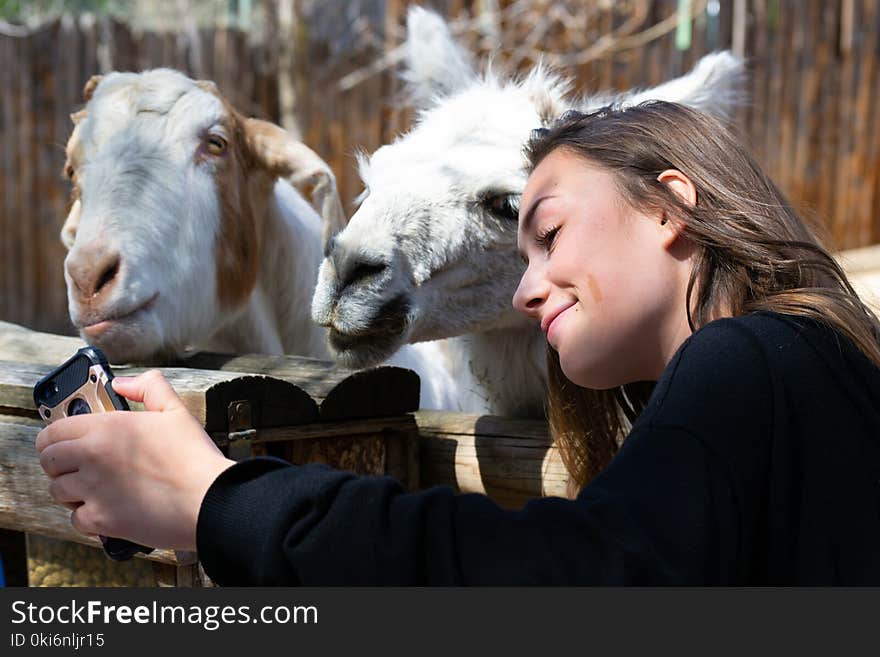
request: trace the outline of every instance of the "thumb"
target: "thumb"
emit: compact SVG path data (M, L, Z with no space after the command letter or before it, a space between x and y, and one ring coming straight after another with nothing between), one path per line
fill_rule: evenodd
M118 377L113 379L112 384L115 391L131 401L144 403L146 410L151 411L170 411L185 408L180 398L159 370L151 370L135 377Z

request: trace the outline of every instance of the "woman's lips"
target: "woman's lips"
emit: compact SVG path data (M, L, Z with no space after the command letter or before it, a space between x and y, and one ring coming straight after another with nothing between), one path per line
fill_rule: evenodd
M550 321L547 327L546 332L547 341L552 344L554 343L552 341L556 331L554 329L558 327L559 323L559 319L569 310L576 304L572 304L569 306L564 308L555 315Z
M155 301L159 295L158 291L149 299L144 303L123 315L102 320L82 327L83 333L91 337L99 335L108 329L113 323L130 317L137 313L150 307Z

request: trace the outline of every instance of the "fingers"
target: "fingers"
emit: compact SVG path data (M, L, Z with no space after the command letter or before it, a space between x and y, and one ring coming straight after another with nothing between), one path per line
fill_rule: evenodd
M151 411L167 411L176 410L184 407L183 402L159 370L151 370L135 377L118 377L113 380L113 387L115 391L132 401L144 403L146 410Z
M84 436L94 426L95 416L91 415L79 415L65 418L52 423L40 431L35 442L35 446L38 452L41 452L49 446L63 441L74 440Z
M85 496L85 492L82 480L78 473L69 473L51 480L49 487L49 493L53 500L59 503L78 505L82 503Z
M40 452L40 464L43 469L50 478L54 478L67 473L76 472L79 468L80 456L81 452L76 444L69 441L63 441L50 445Z
M81 504L75 508L71 514L71 525L79 532L85 535L92 536L96 536L103 532L98 526L101 522L95 517L93 505Z
M86 505L82 500L84 496L83 484L77 472L58 477L50 482L49 492L53 500L71 510L71 524L76 530L85 535L94 536L101 533L94 513L95 509L93 504Z

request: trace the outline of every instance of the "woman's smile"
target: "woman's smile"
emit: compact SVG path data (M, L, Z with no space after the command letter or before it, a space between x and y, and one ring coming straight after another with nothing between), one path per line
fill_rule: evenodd
M549 321L546 325L545 331L546 333L548 343L556 349L556 337L558 334L560 326L563 316L567 314L576 306L576 302L562 307L560 311L555 311L548 317Z

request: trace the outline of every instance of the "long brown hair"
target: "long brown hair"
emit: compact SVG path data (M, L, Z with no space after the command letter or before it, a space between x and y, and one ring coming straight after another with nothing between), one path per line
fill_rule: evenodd
M699 247L687 289L688 322L692 331L723 315L737 316L765 310L811 318L829 325L851 340L872 361L880 368L880 321L858 297L844 273L814 232L796 213L776 186L762 171L730 127L715 118L679 104L651 101L630 108L609 106L588 114L568 111L552 128L535 130L525 150L531 172L550 152L562 147L611 173L624 199L635 209L665 213L682 223L685 237ZM564 377L557 352L548 346L547 359L549 372L547 406L550 429L574 484L582 486L605 468L616 453L620 441L649 398L653 383L637 383L610 390L589 390L576 385ZM678 169L692 181L698 194L695 206L689 205L656 178L667 169Z

